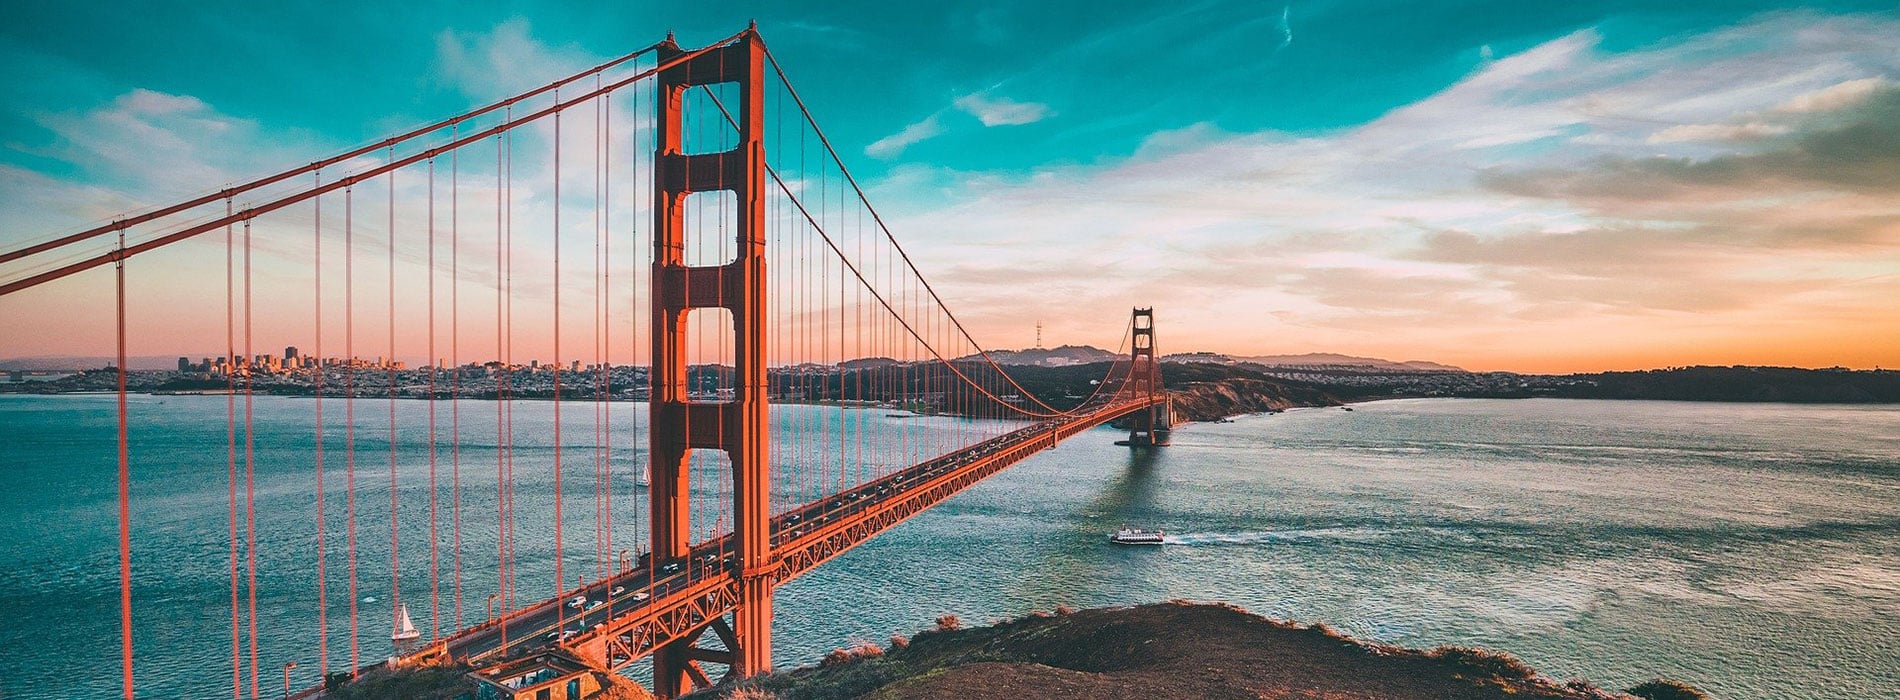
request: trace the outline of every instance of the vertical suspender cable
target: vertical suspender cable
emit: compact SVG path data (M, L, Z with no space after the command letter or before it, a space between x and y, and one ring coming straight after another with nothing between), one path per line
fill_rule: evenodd
M504 425L504 410L509 367L501 363L494 374L496 386L496 438L497 592L494 597L502 603L503 622L500 628L501 639L506 643L506 522L505 455L502 444ZM503 166L504 156L503 135L496 134L496 201L495 291L495 358L503 358L503 335L505 274L503 260L505 246L503 228Z
M231 618L232 690L234 699L243 696L242 625L238 568L239 549L237 503L236 398L236 374L239 358L236 353L235 334L235 297L234 228L228 224L225 228L226 268L226 325L227 345L225 355L226 400L227 406L227 511L229 544L228 555ZM226 198L226 213L228 217L233 209L232 200Z
M322 261L322 220L321 197L313 198L313 312L315 361L311 369L314 390L315 412L314 460L315 464L315 520L318 666L319 680L327 676L328 648L324 526L325 522L323 474L324 470L324 435L323 404L326 357L323 352L322 309L323 292ZM316 184L321 185L321 170L314 172Z
M556 111L553 116L553 213L552 217L553 239L553 370L552 374L553 394L553 460L554 576L555 581L554 592L557 597L567 588L563 575L562 444L561 381L561 301L560 254L561 250L560 205L561 166L560 161L562 112ZM566 605L559 607L564 620ZM559 102L558 89L554 94L555 103Z
M119 563L122 689L125 700L133 700L134 693L131 586L130 533L130 509L128 421L126 393L127 362L125 285L124 268L124 231L120 228L116 250L122 254L115 260L116 300L116 359Z
M435 159L428 159L427 205L427 251L428 338L427 342L428 388L427 415L429 442L428 453L430 590L431 594L431 642L440 637L441 610L440 597L438 514L439 493L437 483L437 418L436 413L438 361L436 354L436 298L435 181Z
M639 218L634 216L631 226L629 301L629 343L632 367L638 368L640 351L639 334L640 321L639 284L642 256L646 249L639 242ZM637 82L634 86L631 124L633 129L632 147L631 187L636 199L633 209L638 210L638 198L642 191L639 180L641 153L647 150L640 141L639 119L642 114L640 103L641 88ZM640 536L641 501L636 497L633 510L634 520L633 531L636 555L640 546L649 542L650 538ZM651 506L650 476L651 454L647 453L647 465L635 465L636 472L648 476L649 497L644 505ZM640 433L639 409L635 408L632 412L631 432L637 445ZM648 408L652 406L650 362L647 376L649 393ZM648 575L648 588L653 587L653 577ZM633 453L637 461L639 452L636 448Z
M353 182L345 190L345 362L346 541L350 614L350 671L352 679L357 677L360 668L359 609L356 545L356 503L354 483L355 471L355 431L354 410L356 395L355 384L357 365L353 342L354 287L353 282Z
M612 383L611 298L608 294L612 288L611 225L609 214L611 164L608 149L611 142L611 99L604 95L597 101L601 111L597 119L596 157L601 171L596 199L602 270L601 286L595 291L601 305L599 326L601 334L600 382L601 410L600 423L603 494L601 510L603 519L602 555L610 562L615 554L613 548L611 403ZM605 560L602 567L610 567Z
M608 561L611 556L611 515L610 444L608 422L611 415L608 402L611 356L606 350L611 327L608 318L610 303L604 295L610 288L610 247L604 220L605 162L603 134L605 127L607 98L603 95L595 98L595 142L593 152L595 167L594 217L596 248L595 291L595 374L597 470L596 493L596 538L599 564L597 573L604 578L610 570ZM601 84L596 76L596 91Z
M245 375L244 397L245 411L245 479L247 608L251 696L255 699L259 695L257 611L257 548L255 507L255 460L253 418L253 376L258 368L252 345L252 253L251 220L247 218L244 223L244 263L245 353L255 365Z
M505 363L494 370L494 507L494 597L489 598L502 600L502 616L507 616L507 510L507 488L504 483L507 472L507 458L502 451L502 408L507 397L507 367ZM494 357L502 361L502 290L504 286L504 269L502 265L502 136L499 132L494 139ZM507 643L507 622L502 622L502 643ZM490 612L495 607L490 602Z
M451 151L450 185L451 295L451 360L450 389L451 411L451 468L452 490L451 499L453 582L453 627L458 630L463 628L463 606L460 458L460 415L461 396L460 387L461 367L459 351L459 160L459 149ZM455 141L460 129L451 126L451 141Z
M503 441L506 467L504 484L505 492L503 511L506 516L505 554L507 581L504 596L505 610L513 611L516 583L515 562L516 534L515 496L513 450L513 352L512 235L512 141L513 131L503 133L504 159L504 178L503 183L505 254L504 264L505 296L505 364L510 367L508 398L504 401L506 420L506 432Z
M400 564L398 530L398 470L396 424L398 378L395 355L395 254L396 247L395 206L396 171L388 173L387 230L387 355L385 359L385 372L388 383L388 431L390 567L391 586L390 599L392 634L401 631L400 612L403 604L400 583ZM389 161L394 162L394 148L389 149Z

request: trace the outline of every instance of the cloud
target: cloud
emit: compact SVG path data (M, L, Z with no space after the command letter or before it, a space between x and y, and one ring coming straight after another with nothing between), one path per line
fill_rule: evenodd
M5 248L106 221L118 214L167 204L342 151L347 148L295 127L266 128L195 97L129 87L109 101L75 112L28 115L53 135L33 156L56 167L0 166L0 230L16 232ZM393 277L400 356L423 359L428 304L429 214L433 204L439 289L448 287L450 157L437 160L432 203L428 165L417 163L389 176L362 181L353 190L357 302L384 294ZM341 263L344 256L344 194L324 195L321 232L307 201L260 217L253 222L257 298L270 301L273 312L259 316L257 334L268 345L312 346L313 242L321 240L325 264L326 352L340 355ZM215 232L140 255L126 264L136 342L158 354L216 352L222 335L225 237ZM552 120L542 120L512 137L513 300L531 311L517 319L518 357L548 358L553 220ZM482 101L598 64L605 58L542 43L530 35L524 23L510 22L491 32L439 36L437 61L447 86ZM0 301L0 317L32 327L63 329L35 336L11 351L26 354L71 354L109 347L105 324L65 327L61 318L110 316L97 276L79 275ZM492 138L466 147L460 156L458 266L465 305L496 283L497 143ZM577 290L588 289L587 252L594 247L595 110L583 105L564 113L561 232L571 257L559 281ZM631 232L650 219L649 189L614 185L607 220L615 233ZM132 242L224 214L225 202L219 201L131 231ZM301 177L237 197L239 209L308 186L312 180ZM324 169L324 182L380 165L386 155L378 153ZM650 118L623 107L613 112L612 133L621 139ZM357 352L380 352L386 341L359 315ZM633 171L634 148L608 149L615 178ZM586 322L563 327L566 348L590 348ZM464 312L460 321L470 334L485 334L483 312ZM32 269L105 251L111 238L100 238L97 245ZM616 246L611 254L626 270L637 246ZM394 273L385 274L392 226L395 232ZM545 97L518 105L515 114L549 104ZM618 328L630 322L625 304L613 310ZM463 130L494 124L498 115L463 124ZM585 313L576 304L564 299L575 319Z
M1283 50L1293 42L1293 33L1290 21L1290 4L1284 6L1279 21L1277 29L1282 33L1282 40L1276 47L1275 51Z
M1051 110L1043 104L1017 102L1004 98L990 98L978 93L956 99L952 106L975 117L987 127L1030 124L1051 116ZM895 158L912 145L944 134L943 112L939 111L894 133L874 141L865 148L866 155L879 159Z
M1489 62L1437 93L1355 128L1323 133L1231 133L1204 124L1155 134L1130 158L1089 164L1049 166L1024 174L909 170L874 193L921 259L978 260L945 277L946 296L982 302L960 310L973 323L1021 326L1023 297L1074 300L1079 314L1115 315L1134 303L1172 309L1174 348L1240 351L1325 347L1495 366L1497 352L1621 356L1668 347L1687 354L1718 346L1759 347L1747 328L1777 327L1780 362L1839 355L1839 327L1877 317L1890 303L1879 295L1900 283L1900 113L1891 112L1884 89L1900 72L1889 38L1900 22L1787 13L1635 50L1607 51L1597 30L1583 30Z
M1032 124L1053 115L1050 109L1046 104L1019 102L1005 98L992 98L980 93L960 97L953 102L955 107L977 118L985 127Z
M924 120L908 125L896 133L882 138L868 145L865 149L866 155L880 159L888 159L900 155L905 149L914 144L935 137L944 133L939 114L934 114Z
M1688 124L1669 127L1653 134L1646 141L1652 144L1699 141L1730 141L1756 139L1788 133L1789 128L1760 122L1749 122L1742 124Z
M431 74L444 85L457 89L469 96L484 99L507 97L548 83L553 77L569 75L600 61L601 57L593 56L575 46L555 46L535 37L530 22L514 17L487 31L467 32L445 29L436 36L435 67Z
M1766 196L1816 190L1885 193L1900 191L1900 88L1886 88L1840 104L1853 106L1827 114L1828 120L1802 125L1756 127L1752 136L1790 135L1763 150L1727 153L1705 158L1661 156L1642 158L1608 156L1586 166L1515 172L1507 170L1486 173L1480 180L1504 192L1529 196L1582 200L1663 201L1716 197L1728 203L1751 195ZM1665 129L1657 135L1692 129L1721 132L1719 124ZM1747 131L1751 125L1745 124L1733 128ZM1666 142L1652 137L1651 143Z
M1879 92L1893 90L1893 81L1877 76L1846 81L1820 90L1799 95L1777 107L1777 111L1792 113L1808 113L1833 111L1858 105Z

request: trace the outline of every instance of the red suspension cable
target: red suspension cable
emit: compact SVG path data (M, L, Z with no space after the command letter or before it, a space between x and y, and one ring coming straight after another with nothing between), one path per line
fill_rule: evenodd
M558 597L566 588L563 572L562 448L561 379L561 280L560 276L561 230L560 226L561 152L562 114L558 110L553 117L554 154L553 159L553 322L553 462L554 572L554 594ZM564 623L566 606L562 605L560 616ZM558 103L558 90L554 98Z
M315 486L315 553L319 678L326 678L328 673L327 585L325 556L324 459L324 419L323 412L324 382L327 371L323 349L323 328L322 217L321 198L313 199L314 206L313 237L313 314L315 357L313 376L315 411L314 458ZM321 172L317 171L313 177L321 185Z
M354 410L356 394L355 383L357 365L353 341L354 286L353 281L353 189L345 187L345 360L346 538L350 616L350 672L353 679L358 675L360 667L359 625L360 621L356 548L355 447L355 431Z
M227 455L228 531L229 543L228 559L231 615L232 690L234 699L243 697L242 618L240 603L240 581L238 573L239 547L237 505L237 470L236 375L239 359L236 352L235 329L235 260L234 227L227 225L225 233L226 271L226 326L227 344L226 351ZM233 208L232 202L226 199L227 213Z
M130 508L128 418L126 393L127 361L125 284L124 261L122 256L115 264L116 320L116 382L118 489L119 563L122 690L125 700L134 700L130 536ZM119 235L118 250L124 249L123 232Z
M256 370L254 366L246 371L244 389L245 427L245 489L247 608L251 696L256 699L259 692L257 611L257 546L255 506L255 447L253 415L253 377ZM252 345L252 249L251 222L245 221L243 237L244 244L245 354L255 366L256 358Z
M437 447L437 418L436 413L438 364L436 354L436 311L435 160L431 158L428 162L427 207L427 257L428 333L426 362L429 368L427 414L429 442L428 451L430 590L431 594L431 642L440 637L441 613L439 572L440 568L438 524Z
M400 583L400 561L398 531L398 467L396 425L398 377L395 356L395 262L396 240L395 215L395 174L392 170L388 179L387 233L387 353L385 367L388 384L388 412L389 516L392 635L401 631L399 614L403 604ZM389 158L394 161L393 147Z

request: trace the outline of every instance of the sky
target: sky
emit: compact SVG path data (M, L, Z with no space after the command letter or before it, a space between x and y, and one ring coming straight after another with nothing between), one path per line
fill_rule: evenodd
M0 248L9 248L302 163L535 86L653 42L671 29L687 47L726 37L753 19L818 120L919 267L988 347L1028 347L1040 321L1047 342L1113 346L1131 306L1156 306L1162 350L1250 354L1326 352L1439 361L1479 370L1562 372L1710 364L1900 367L1900 13L1890 3L1646 2L1337 2L739 3L397 3L12 3L0 46L12 93L0 114ZM0 358L109 351L109 272L97 271L0 299ZM212 354L223 339L221 247L215 270L176 255L147 275L136 354ZM261 329L267 345L307 343L289 321Z

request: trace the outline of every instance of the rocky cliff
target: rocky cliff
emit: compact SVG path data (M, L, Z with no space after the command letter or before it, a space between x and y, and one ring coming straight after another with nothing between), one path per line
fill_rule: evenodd
M1171 382L1169 388L1173 393L1176 422L1211 421L1237 415L1283 410L1294 407L1341 405L1340 399L1318 388L1269 380L1237 377L1175 386Z

